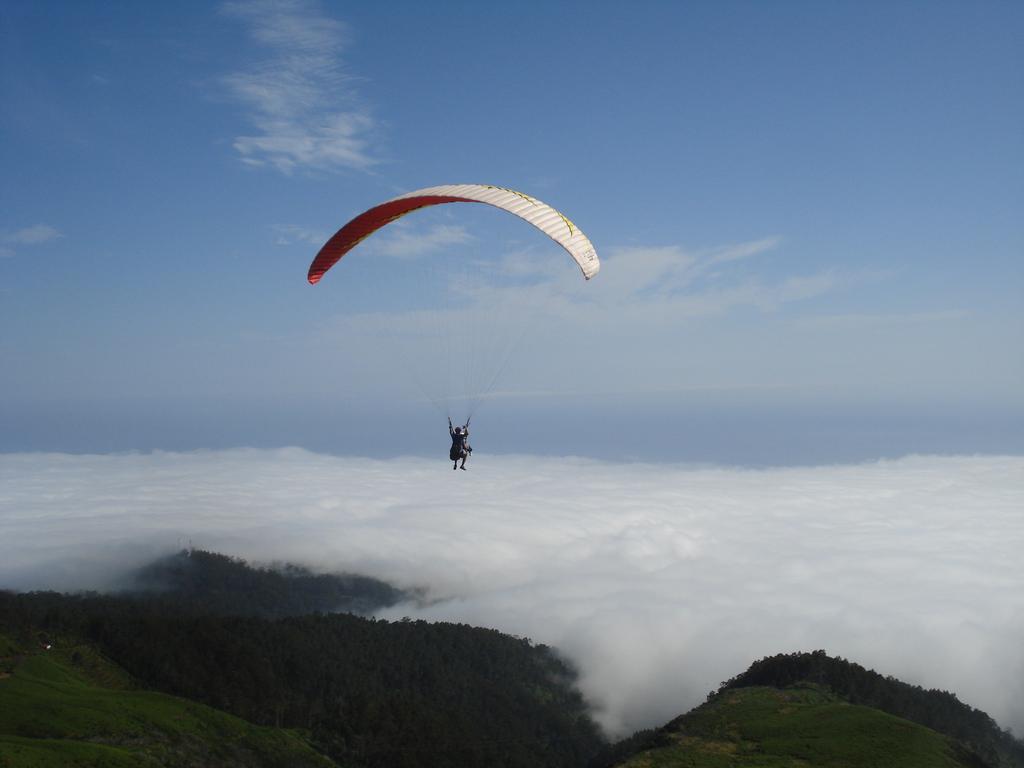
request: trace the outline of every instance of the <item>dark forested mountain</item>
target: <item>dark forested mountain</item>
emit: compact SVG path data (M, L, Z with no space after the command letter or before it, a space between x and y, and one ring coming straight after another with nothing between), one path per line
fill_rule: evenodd
M198 701L259 725L302 729L311 733L312 744L340 764L355 766L531 766L581 766L604 743L574 685L575 671L549 649L490 630L445 623L379 621L348 614L320 614L273 619L250 616L224 616L196 611L193 606L177 607L162 595L108 596L0 593L0 629L15 637L43 633L41 642L61 638L85 639L122 667L141 685Z
M315 574L304 568L290 564L265 567L253 566L240 559L201 550L189 549L156 561L135 573L129 594L159 594L176 603L203 612L221 615L241 615L274 618L320 612L341 612L368 614L380 608L393 605L411 596L383 582L368 577L344 574Z

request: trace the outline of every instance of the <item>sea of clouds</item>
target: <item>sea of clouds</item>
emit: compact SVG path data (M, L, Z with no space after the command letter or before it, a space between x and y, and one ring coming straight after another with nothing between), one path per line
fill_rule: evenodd
M554 646L579 667L581 687L600 722L614 735L659 724L701 702L708 691L764 655L820 648L924 687L950 690L1021 734L1024 723L1024 457L917 457L856 465L758 470L512 456L473 456L468 472L452 471L445 462L414 458L379 460L322 455L299 449L105 455L0 454L0 589L114 588L126 569L189 544L257 561L289 560L321 570L363 573L401 586L426 588L426 602L399 606L381 615L456 621L492 627Z

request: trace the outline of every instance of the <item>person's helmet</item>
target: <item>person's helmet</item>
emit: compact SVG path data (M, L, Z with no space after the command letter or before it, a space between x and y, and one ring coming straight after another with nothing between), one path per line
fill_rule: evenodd
M455 427L455 433L457 434L461 434L462 427Z

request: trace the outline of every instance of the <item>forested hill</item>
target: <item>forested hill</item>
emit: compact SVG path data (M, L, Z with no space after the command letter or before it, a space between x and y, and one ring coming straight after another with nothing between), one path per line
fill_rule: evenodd
M318 614L274 619L198 612L192 605L177 607L162 594L124 596L74 596L51 593L14 594L0 592L0 633L59 646L87 642L126 670L138 685L191 699L241 717L256 725L300 729L311 733L311 745L344 766L411 768L430 766L580 767L601 748L603 741L575 687L575 671L548 648L490 630L455 624L374 620L350 614Z
M780 654L757 661L745 672L722 684L722 690L756 686L785 687L800 682L811 682L823 685L852 703L872 707L925 726L955 739L971 748L992 765L1024 767L1024 743L1001 729L989 715L958 700L955 694L938 690L927 690L878 673L841 658L828 656L824 650L808 653Z
M783 688L753 686L726 690L657 731L640 734L606 753L593 767L642 768L677 766L689 768L788 768L795 766L830 768L994 768L961 743L925 727L869 707L851 704L822 686L806 683Z
M694 768L791 765L842 766L898 765L902 768L1024 768L1024 744L999 728L988 715L961 702L952 693L913 686L820 651L806 653L782 654L757 661L745 672L725 682L701 706L657 729L643 731L607 748L592 760L590 768L678 765Z
M344 574L315 574L304 568L292 564L258 567L236 558L196 549L189 549L156 561L133 574L126 595L150 599L159 596L178 605L205 613L276 618L322 612L345 612L365 615L412 597L384 582L363 576Z

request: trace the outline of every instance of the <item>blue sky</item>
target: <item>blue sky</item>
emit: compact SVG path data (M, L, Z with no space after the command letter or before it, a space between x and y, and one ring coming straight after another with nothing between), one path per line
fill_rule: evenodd
M1021 452L1024 421L1024 202L1023 9L1015 3L881 3L391 4L287 2L112 5L14 2L0 10L0 450L110 450L287 445L379 455L433 451L438 414L387 373L389 353L367 332L366 311L384 311L395 324L418 297L380 276L407 260L486 252L539 264L562 258L556 248L493 211L454 206L410 218L363 253L368 293L353 268L310 288L304 274L322 239L362 209L402 192L435 184L481 182L520 188L566 211L594 241L605 267L591 285L575 286L570 265L551 279L556 295L481 415L477 434L491 449L752 463L812 463L918 452Z

